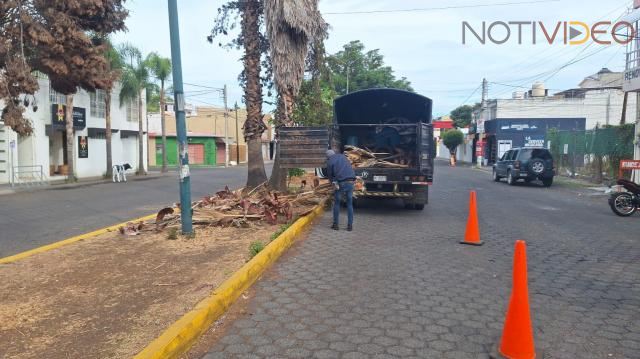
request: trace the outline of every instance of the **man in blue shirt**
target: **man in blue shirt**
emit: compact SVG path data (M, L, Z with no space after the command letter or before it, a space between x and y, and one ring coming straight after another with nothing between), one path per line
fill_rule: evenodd
M333 206L333 224L331 228L335 230L339 230L339 223L340 203L342 194L346 194L346 201L348 213L348 222L347 231L352 231L353 227L353 204L352 200L353 196L354 184L356 177L350 161L344 154L337 153L330 149L326 151L327 161L327 176L336 188L334 194L335 198Z

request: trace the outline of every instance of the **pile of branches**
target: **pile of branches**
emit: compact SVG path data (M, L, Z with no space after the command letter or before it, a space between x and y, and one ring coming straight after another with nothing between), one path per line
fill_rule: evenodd
M243 189L232 191L227 187L211 196L207 196L191 204L193 226L210 227L228 227L247 228L254 224L268 223L272 225L289 223L293 220L307 215L333 191L331 184L319 184L315 181L311 190L295 194L284 194L269 190L264 184L248 192ZM159 232L166 228L180 227L180 207L177 203L174 207L167 207L160 210L157 214L155 221L147 222L129 223L125 226L119 228L121 235L136 235L146 232Z
M354 167L359 168L370 168L374 167L383 168L408 168L408 164L397 163L391 162L394 158L401 157L403 154L397 154L391 155L387 153L375 153L358 147L347 145L345 148L344 153L351 162Z

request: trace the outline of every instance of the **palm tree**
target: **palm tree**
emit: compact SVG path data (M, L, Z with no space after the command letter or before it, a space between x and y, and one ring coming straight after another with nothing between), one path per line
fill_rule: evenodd
M318 9L318 0L297 1L277 0L265 0L264 6L266 27L270 48L270 53L274 79L278 93L279 103L278 117L276 121L276 131L280 126L292 126L293 106L301 85L304 75L307 55L310 48L310 44L324 39L327 31L327 25ZM280 190L286 190L286 171L279 166L280 149L278 145L270 183L271 187Z
M144 164L144 144L142 106L142 94L149 85L148 79L149 77L149 72L145 64L141 59L140 52L128 45L120 47L119 52L122 58L131 61L124 68L121 80L121 90L119 95L120 107L126 102L138 101L138 113L139 131L138 138L139 150L138 169L137 174L146 175Z
M106 153L107 171L106 169L107 178L112 176L113 161L112 158L112 142L111 119L111 97L114 85L121 76L124 64L120 55L110 42L107 40L106 44L107 48L105 54L105 58L107 61L108 79L104 88L105 94L104 100L105 102L105 123Z
M248 165L247 188L254 188L267 181L262 154L261 137L266 128L262 114L262 89L260 76L261 66L261 45L262 39L260 33L260 18L262 10L261 0L247 0L241 3L241 10L242 18L241 23L244 51L243 61L244 65L244 76L246 80L244 97L247 109L247 117L243 130L243 134L248 147Z
M171 59L162 57L157 53L152 51L147 57L146 61L147 65L156 78L160 81L160 106L161 122L162 144L162 172L167 172L166 131L164 107L165 109L165 82L171 75L172 68Z

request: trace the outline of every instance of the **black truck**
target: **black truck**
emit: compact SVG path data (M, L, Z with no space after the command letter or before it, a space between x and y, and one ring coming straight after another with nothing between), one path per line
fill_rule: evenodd
M330 127L289 127L280 129L280 163L283 168L308 168L323 167L326 163L325 153L328 147L342 151L351 158L359 159L361 154L365 154L365 159L361 161L354 161L354 169L358 177L354 198L377 198L388 199L401 198L408 209L422 210L428 202L428 187L433 181L435 148L433 140L432 115L432 100L419 94L397 89L369 89L348 94L334 100L334 121Z

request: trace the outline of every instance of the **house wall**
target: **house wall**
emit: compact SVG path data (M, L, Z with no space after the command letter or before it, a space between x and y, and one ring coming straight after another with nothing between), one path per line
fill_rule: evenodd
M205 156L204 161L206 166L216 166L216 159L218 156L216 143L214 138L198 137L188 138L188 144L204 144ZM178 149L176 137L167 137L167 164L170 166L178 166ZM161 153L156 152L155 159L155 164L161 164ZM160 139L157 137L156 141ZM222 162L224 164L224 157Z
M50 164L57 159L62 159L60 145L61 140L55 136L49 137L46 133L45 126L51 124L51 102L49 97L50 87L48 79L42 76L38 78L39 89L34 96L38 105L38 111L34 112L29 108L24 114L32 123L34 130L33 134L25 138L21 138L14 132L0 122L3 132L0 132L0 183L8 183L11 170L8 157L13 154L13 166L42 166L45 177L49 177ZM81 130L76 130L74 134L74 163L76 176L80 178L97 177L106 173L106 140L102 138L88 138L89 152L89 158L85 159L78 158L77 143L78 136L88 136L88 128L105 128L105 119L92 116L90 108L90 95L87 91L79 90L74 96L74 107L84 108L86 112L86 127ZM114 164L130 163L133 168L137 168L138 156L138 137L121 138L119 131L112 134L112 155ZM120 88L118 84L112 91L111 120L113 129L138 131L138 122L126 121L126 106L121 106L118 100ZM144 131L146 112L144 93L142 111ZM14 150L10 150L10 141L16 141L17 145ZM146 158L147 147L145 142L144 151L144 158ZM6 158L3 163L3 153ZM4 106L0 102L0 109Z
M607 124L615 125L620 123L624 93L617 89L604 89L600 90L591 90L586 93L584 99L560 98L553 97L516 99L499 99L490 102L489 109L490 119L501 118L571 118L582 117L586 119L586 129L592 129L598 124L602 125ZM628 98L626 118L627 123L635 123L636 113L636 96L630 95Z

